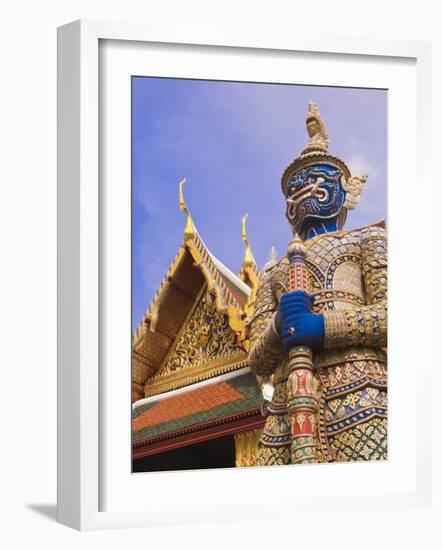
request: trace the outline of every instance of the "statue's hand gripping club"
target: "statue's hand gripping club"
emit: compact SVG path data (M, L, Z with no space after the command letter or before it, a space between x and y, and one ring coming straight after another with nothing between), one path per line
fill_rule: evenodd
M286 352L298 345L305 345L315 350L323 349L325 328L323 315L312 313L312 307L314 300L314 296L303 290L296 290L287 293L282 296L280 300L278 310L275 319L275 325L283 343L284 348Z

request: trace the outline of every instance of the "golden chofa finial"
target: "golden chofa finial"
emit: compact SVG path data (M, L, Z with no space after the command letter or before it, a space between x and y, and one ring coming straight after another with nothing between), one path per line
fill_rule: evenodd
M250 245L246 231L246 222L248 215L247 213L242 219L242 239L246 246L245 254L244 256L243 265L246 267L250 267L254 265L256 263L251 250Z
M186 215L187 220L184 235L186 241L195 238L195 230L191 216L187 207L184 200L183 191L183 186L186 181L185 177L179 184L179 203L180 209L184 211Z
M329 139L327 130L321 117L317 106L314 101L310 101L308 105L308 111L306 119L306 126L310 139L302 151L301 155L315 151L327 152L329 144Z

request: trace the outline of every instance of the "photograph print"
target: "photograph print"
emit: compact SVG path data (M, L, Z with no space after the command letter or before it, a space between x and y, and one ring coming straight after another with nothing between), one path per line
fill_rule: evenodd
M377 89L183 79L132 76L132 355L131 360L132 472L143 472L387 460L387 90Z

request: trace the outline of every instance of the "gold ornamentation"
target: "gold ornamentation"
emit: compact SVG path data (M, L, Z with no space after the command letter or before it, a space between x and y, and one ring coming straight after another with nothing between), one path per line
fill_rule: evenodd
M273 291L272 282L272 275L274 270L269 270L262 278L257 293L254 308L254 314L250 322L250 340L249 363L252 371L259 375L271 376L284 357L284 352L280 338L275 329L273 322L273 315L277 307L277 302Z
M381 382L385 382L387 377L387 372L386 359L383 363L377 360L363 360L343 361L338 365L325 367L321 367L318 371L320 377L325 387L336 392L341 386L345 386L353 383L363 378L368 378Z
M262 441L269 442L278 445L282 444L276 440L281 436L285 436L290 434L290 419L288 414L271 414L267 417L265 425L262 431Z
M328 153L329 141L328 133L324 122L315 103L310 101L308 107L308 111L306 119L306 128L309 136L309 140L300 154L286 169L283 174L281 182L283 193L287 197L288 182L290 178L296 171L309 166L313 166L323 162L338 168L347 179L351 177L349 169L341 159Z
M242 220L242 239L246 246L243 262L239 275L240 279L250 287L250 293L242 313L242 318L246 319L250 319L254 312L255 300L260 278L259 270L254 259L246 231L246 220L249 214L246 214ZM244 332L244 324L242 320L243 347L247 350L249 349L249 341Z
M173 354L161 369L159 375L164 376L180 370L201 365L221 356L225 357L238 351L235 335L229 325L228 318L218 312L215 302L208 294L204 293L193 315L177 343Z
M306 119L306 126L308 134L310 138L300 155L304 155L310 152L317 151L326 152L330 143L327 130L324 122L320 115L317 105L314 101L310 101L308 105L308 113Z
M355 208L359 203L361 195L365 187L368 177L367 173L366 174L351 176L347 178L344 175L342 178L342 184L345 191L347 192L346 197L344 204L344 207L350 210Z
M183 188L184 183L187 183L185 178L179 183L179 203L180 209L184 211L186 215L186 225L184 235L186 241L190 240L194 238L196 234L195 228L189 211L184 201Z
M387 418L373 418L369 421L358 425L338 434L332 439L331 446L334 453L334 461L339 462L377 460L387 460Z
M261 434L261 430L253 430L249 431L234 434L235 446L235 452L236 456L235 463L236 467L244 467L255 466L258 453L258 445Z
M304 424L305 420L305 415L301 413L300 413L296 415L296 421L301 431Z
M250 267L257 264L256 263L252 253L246 230L246 222L248 215L247 213L242 219L242 239L245 244L246 249L244 259L242 264L246 267Z
M289 291L288 285L289 277L289 264L288 259L284 256L278 263L272 271L271 278L271 283L270 283L273 295L273 304L277 303L282 295L283 294Z
M195 367L190 367L182 370L178 370L166 376L156 376L148 379L144 387L144 396L149 397L190 385L223 374L248 366L247 354L242 350L225 357L222 356L211 361Z
M280 446L267 446L260 442L258 446L258 455L256 461L256 466L267 466L286 465L291 463L291 456L290 445Z
M349 261L341 263L334 269L333 278L333 289L335 293L340 291L353 297L354 302L361 302L364 298L363 282L361 276L361 268L359 263Z
M281 362L284 352L280 338L273 325L273 322L268 323L267 324L263 318L255 320L254 325L255 330L262 330L260 339L255 341L250 349L249 358L249 362L252 370L257 374L270 376Z
M207 283L208 291L214 294L217 310L227 314L232 330L238 334L239 341L243 343L244 349L248 350L248 344L246 332L247 304L250 302L247 300L246 308L241 308L228 286L221 276L219 271L211 255L197 234L186 242L187 247L195 261L195 265L201 270ZM258 279L254 279L254 287L258 287ZM248 271L252 271L252 268L247 268Z
M369 227L354 233L359 233L359 245L345 234L340 240L345 244L346 239L349 250L343 261L338 268L342 270L342 277L337 268L333 271L327 270L327 279L331 275L332 284L335 289L335 278L338 273L339 290L346 291L346 279L343 275L351 276L347 281L348 291L355 293L358 286L355 282L357 275L356 270L359 269L359 279L363 282L368 305L356 307L340 307L336 310L329 310L323 311L325 326L325 349L334 349L360 345L375 347L385 347L387 343L387 309L386 305L387 297L387 250L385 229L378 227ZM360 258L360 267L357 266L356 258ZM344 266L352 264L351 270Z
M320 413L314 426L319 435L319 459L328 461L381 459L386 457L386 355L384 351L387 341L387 251L385 229L378 224L357 230L333 232L319 235L305 242L305 265L308 272L302 283L317 297L312 309L323 314L325 322L325 349L314 356L314 370L319 386ZM274 317L281 295L288 291L299 278L296 273L291 278L288 259L284 258L264 272L257 294L257 306L250 324L250 367L255 373L273 374L275 390L272 400L268 407L267 425L272 417L286 413L292 406L289 394L296 382L284 385L289 365L274 325ZM298 170L324 163L340 169L346 194L345 208L350 209L357 205L367 179L366 175L352 176L346 164L340 159L328 153L329 139L324 123L315 104L310 101L306 120L309 140L302 152L283 172L281 184L286 199L290 180ZM264 429L258 460L259 464L288 463L285 434L281 433L270 438ZM315 453L314 437L293 434L299 441L291 457L291 463L306 461ZM308 427L307 412L304 424L300 415L295 413L294 425L298 432L298 421ZM279 439L280 447L275 446Z
M162 365L167 364L174 355L175 347L173 346L164 357L162 363L154 374L147 378L147 382L144 386L144 393L143 397L148 397L166 392L222 374L244 367L248 365L246 352L240 347L234 353L227 355L221 355L199 365L189 366L189 368L179 369L168 374L162 374ZM188 325L200 303L203 299L214 301L207 294L207 287L204 286L196 298L194 307L190 311L179 332L176 337L175 342L178 343L185 332L188 328Z
M344 406L348 406L352 409L354 409L361 399L361 392L355 392L357 393L349 394L344 401L342 402Z
M214 296L217 310L226 317L240 347L246 352L250 346L246 329L247 320L253 313L253 305L256 292L259 282L259 272L256 265L244 267L239 277L249 286L250 293L237 285L236 290L239 296L243 295L243 300L234 295L213 257L200 239L184 200L183 191L183 186L186 180L181 180L179 188L180 206L186 214L185 243L180 248L143 318L133 335L132 350L142 355L147 355L153 364L150 373L158 370L161 361L165 360L165 356L170 355L170 345L175 334L165 334L157 330L158 320L162 306L169 298L174 288L175 278L183 263L188 260L188 254L192 258L194 266L200 270L207 284L207 290ZM136 385L144 384L145 380L133 380ZM138 397L139 388L135 392Z
M324 460L360 460L386 458L386 449L379 448L371 453L369 449L373 443L358 446L359 451L345 457L348 450L340 435L351 431L354 442L360 443L364 427L358 431L360 424L369 424L373 421L375 426L382 426L385 420L367 411L380 406L384 411L387 406L386 382L387 378L387 359L382 347L386 345L387 323L387 256L386 233L382 226L376 225L357 230L336 232L320 235L306 241L306 262L309 272L310 288L316 299L313 308L325 315L326 349L315 355L315 366L321 391L320 412L316 427L320 437L320 454ZM268 406L266 425L274 418L287 412L287 361L271 323L280 297L288 289L289 269L287 258L283 258L263 275L257 295L255 314L251 324L251 342L250 365L253 371L260 369L273 374L275 389L272 401ZM277 446L278 438L286 439L286 433L276 433L261 441L258 463L265 464L285 463L286 455L284 451L267 451L265 447ZM343 424L333 436L327 433L327 426L337 422ZM383 438L382 430L375 428L372 439ZM341 444L347 451L339 451ZM358 416L362 412L368 416Z
M386 354L384 350L373 348L350 347L344 349L328 350L317 354L315 360L316 367L322 370L326 367L349 364L360 365L361 372L366 369L366 365L375 362L375 364L386 364L387 360Z
M277 380L277 376L281 374L282 369L278 368L273 376L274 391L272 399L270 403L267 408L270 414L285 414L287 411L287 391L286 384L287 376L281 378Z

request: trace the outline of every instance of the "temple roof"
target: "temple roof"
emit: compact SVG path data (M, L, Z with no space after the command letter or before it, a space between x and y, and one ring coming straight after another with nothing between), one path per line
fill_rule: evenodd
M161 366L170 353L182 329L202 294L206 292L212 296L218 312L227 317L229 325L236 337L239 352L234 366L233 358L227 359L211 371L212 376L240 367L243 363L248 349L248 338L246 328L247 320L251 313L254 297L258 284L259 272L252 256L247 241L246 257L239 274L236 275L211 253L201 238L187 209L182 194L182 185L183 181L180 186L180 206L186 213L187 221L184 233L184 240L136 330L133 335L132 348L132 378L135 386L134 401L144 396L142 392L145 381L157 375ZM183 384L182 380L176 380L177 376L171 376L167 390L173 389ZM192 383L205 378L207 373L197 372L193 378ZM164 385L158 385L158 390L153 387L152 392L164 391ZM243 221L243 233L246 228Z
M173 446L188 445L191 438L206 439L219 436L220 431L224 431L227 423L230 427L229 431L233 433L244 428L245 419L253 420L254 424L261 425L264 421L260 413L262 397L260 387L255 376L246 367L237 371L164 395L142 400L134 405L133 418L133 442L135 447L142 445L149 446L149 454L164 449L164 442L173 439Z
M171 291L171 287L179 281L178 288L183 291L188 291L188 296L194 298L193 288L183 288L188 284L192 285L188 279L190 267L197 266L208 286L208 290L215 294L219 311L227 312L230 305L240 314L251 292L251 288L216 258L208 249L197 232L193 238L184 242L171 264L166 274L145 313L133 336L133 345L135 349L146 334L153 318L156 322L160 308L163 304L166 297ZM198 280L194 280L195 286L201 286L196 284ZM199 278L202 283L204 280Z

